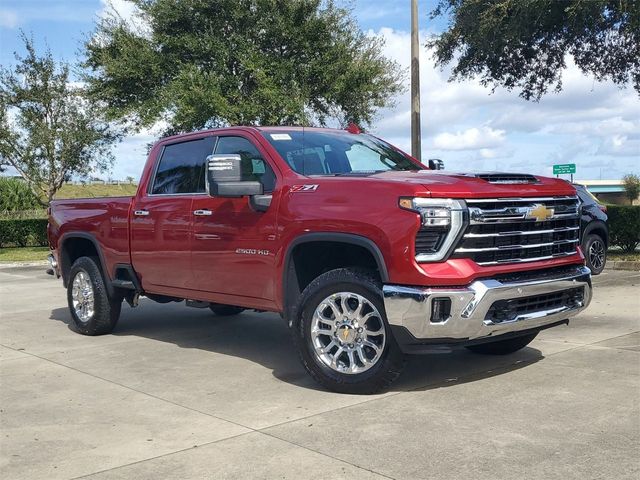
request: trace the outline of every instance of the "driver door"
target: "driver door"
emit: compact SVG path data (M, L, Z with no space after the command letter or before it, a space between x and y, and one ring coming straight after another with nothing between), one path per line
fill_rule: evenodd
M219 154L237 154L241 156L242 180L261 181L265 193L275 194L267 211L259 211L251 206L249 197L229 198L204 196L195 198L192 205L194 213L193 221L192 254L193 287L213 293L272 300L274 296L276 220L277 205L276 192L276 175L266 155L248 136L238 135L219 136L214 153Z

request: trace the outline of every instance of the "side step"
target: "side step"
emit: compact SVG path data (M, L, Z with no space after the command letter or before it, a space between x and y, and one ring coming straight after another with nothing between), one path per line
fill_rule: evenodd
M133 282L129 280L115 279L111 282L113 287L132 290L136 290L136 287Z
M186 303L186 306L194 308L207 308L211 305L209 302L200 301L187 299L185 303Z

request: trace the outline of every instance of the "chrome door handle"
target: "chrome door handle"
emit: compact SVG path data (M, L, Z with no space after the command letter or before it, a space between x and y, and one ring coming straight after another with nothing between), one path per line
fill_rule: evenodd
M134 213L135 216L148 216L150 212L147 210L135 210Z
M205 209L201 209L193 211L193 214L197 216L211 216L213 212L211 210Z

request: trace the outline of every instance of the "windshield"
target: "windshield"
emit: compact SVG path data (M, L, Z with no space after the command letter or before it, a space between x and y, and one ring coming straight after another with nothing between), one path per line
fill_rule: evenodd
M366 175L389 170L404 171L422 169L404 155L393 148L388 144L380 140L365 134L353 134L345 132L322 132L311 130L279 130L262 132L264 136L294 171L304 175Z

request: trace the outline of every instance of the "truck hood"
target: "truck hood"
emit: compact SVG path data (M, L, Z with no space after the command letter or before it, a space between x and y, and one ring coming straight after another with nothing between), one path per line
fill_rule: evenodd
M526 197L575 195L575 190L569 182L560 179L522 174L492 172L484 173L458 173L427 170L419 171L392 171L384 172L368 177L380 181L398 183L409 183L415 186L421 185L433 197L466 198L517 197Z

